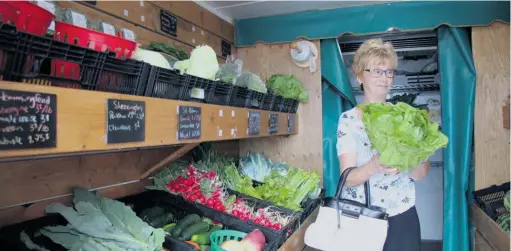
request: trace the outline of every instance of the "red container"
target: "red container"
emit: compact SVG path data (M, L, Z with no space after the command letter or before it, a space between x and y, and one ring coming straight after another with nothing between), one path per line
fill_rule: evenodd
M16 10L19 14L16 23L17 30L37 35L43 36L46 32L52 21L55 17L55 15L43 8L35 4L28 1L3 1L1 2L17 8ZM8 14L10 17L14 14ZM8 9L12 10L13 8Z
M19 12L18 8L5 2L0 2L0 22L13 24L17 23L19 16L20 12Z
M130 58L133 52L136 48L136 42L134 41L127 40L117 36L113 36L105 33L77 26L65 22L55 21L55 38L62 41L99 51L104 52L106 51L115 52L117 58L124 58L122 57Z

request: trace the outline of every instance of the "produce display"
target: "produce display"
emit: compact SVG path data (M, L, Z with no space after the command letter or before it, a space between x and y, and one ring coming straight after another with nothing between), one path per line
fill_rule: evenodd
M95 193L86 190L81 188L75 188L73 201L74 207L67 207L60 203L53 203L47 206L46 213L59 213L68 221L68 225L64 226L48 226L40 229L40 233L49 238L54 242L61 245L68 250L97 251L108 250L134 250L146 251L163 250L162 245L164 241L164 231L160 228L155 228L146 223L135 214L132 209L121 202L101 197ZM26 244L27 235L22 233L21 237Z
M241 170L243 174L253 180L263 183L255 188L253 192L248 193L244 192L247 188L239 189L240 184L246 183L239 183L235 190L242 193L274 203L276 205L296 211L301 211L301 203L308 198L316 199L320 192L320 175L315 172L308 172L298 168L289 167L283 163L274 163L259 153L248 153L246 157L240 161ZM252 187L252 184L246 186Z
M191 54L189 59L184 60L176 62L174 67L184 73L206 79L215 80L216 76L219 66L216 55L215 51L211 47L207 45L199 45L192 50Z
M496 221L499 226L507 232L510 233L510 205L511 195L511 191L507 191L503 199L505 212L498 217Z
M406 172L419 165L421 161L425 161L434 154L436 150L446 147L448 143L448 139L444 134L439 131L437 122L431 123L428 116L427 111L415 108L400 101L394 105L383 103L374 103L358 106L363 112L362 120L365 126L365 129L372 144L372 147L376 149L380 156L380 160L381 164L395 168L398 168L400 172Z
M217 211L229 214L244 221L252 221L257 224L276 230L279 230L286 226L293 218L270 208L255 208L251 203L226 192L226 184L233 184L229 178L230 173L234 164L230 159L216 155L213 151L210 151L203 160L193 164L181 161L173 164L154 175L154 185L147 187L147 189L151 189L162 190L177 195L182 196L185 200L201 204ZM222 180L228 180L224 183Z
M302 83L292 75L274 74L276 75L271 76L267 83L270 90L279 95L286 98L297 100L303 103L308 103L308 94L304 88L302 87Z

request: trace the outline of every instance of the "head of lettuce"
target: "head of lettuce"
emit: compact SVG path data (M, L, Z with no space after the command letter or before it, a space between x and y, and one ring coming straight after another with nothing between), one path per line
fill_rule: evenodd
M399 102L394 105L387 103L372 103L358 106L363 112L362 120L373 148L377 151L380 156L380 164L398 169L401 172L406 172L419 165L421 161L425 161L439 149L447 147L448 139L444 134L439 131L437 122L431 123L425 110L415 108L405 103Z

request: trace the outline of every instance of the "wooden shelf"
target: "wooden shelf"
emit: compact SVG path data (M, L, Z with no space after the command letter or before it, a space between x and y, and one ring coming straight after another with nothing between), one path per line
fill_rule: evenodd
M175 145L198 142L230 140L295 134L298 133L298 115L283 113L198 103L110 93L64 88L0 81L0 90L22 91L38 93L55 94L57 99L56 106L56 147L31 149L11 150L0 150L0 158L53 154L60 154L93 151L100 151L139 148L170 145ZM116 99L138 101L145 101L145 140L138 142L107 144L106 139L107 117L107 99ZM201 107L201 139L187 140L177 140L178 114L178 106L190 106ZM260 133L254 136L248 135L247 130L249 112L260 112ZM270 114L278 114L278 131L272 134L268 132ZM288 115L294 116L294 123L293 130L288 131ZM6 101L2 101L0 92L0 106L7 105ZM0 115L6 116L5 112Z

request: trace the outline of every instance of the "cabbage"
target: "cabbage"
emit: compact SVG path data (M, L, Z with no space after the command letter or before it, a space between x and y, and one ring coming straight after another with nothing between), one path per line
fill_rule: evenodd
M140 48L136 48L131 58L135 60L136 60L148 63L153 66L157 66L158 67L167 69L171 69L170 65L167 59L160 53Z
M421 161L425 161L439 149L447 146L448 142L448 138L438 130L438 123L430 123L427 111L415 108L405 103L399 102L395 105L384 103L374 103L358 106L363 112L363 124L373 147L380 154L380 163L393 168L398 168L401 172L405 172L419 165Z
M195 48L191 53L189 60L189 64L186 73L192 75L202 78L206 79L215 80L216 76L219 66L215 52L212 48L207 45L200 45Z

